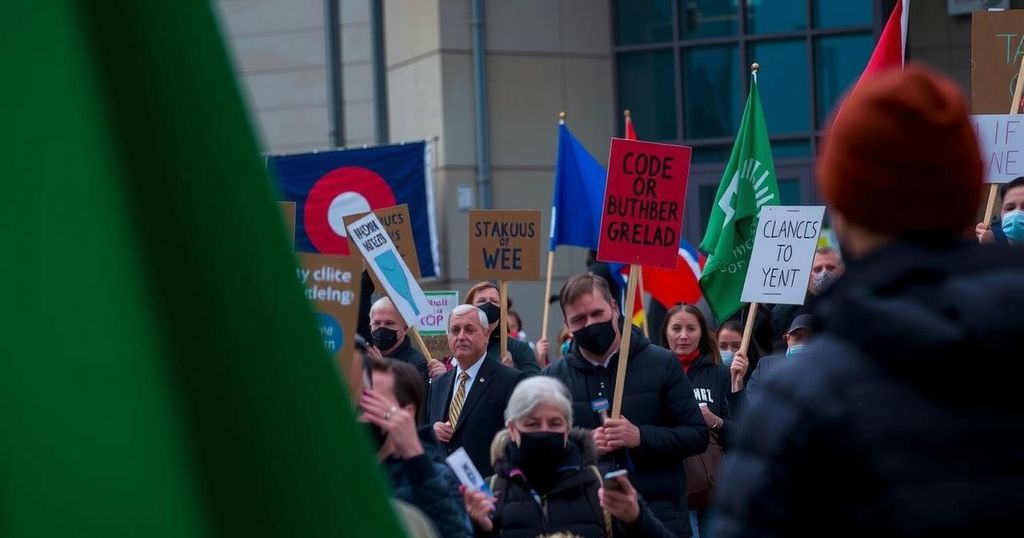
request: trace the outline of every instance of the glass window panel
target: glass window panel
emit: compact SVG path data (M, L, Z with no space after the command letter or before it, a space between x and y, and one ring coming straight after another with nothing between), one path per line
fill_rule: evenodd
M623 45L664 42L672 40L672 0L615 0L615 8L616 44Z
M695 164L716 163L726 163L730 157L732 145L723 145L721 146L697 146L693 148L691 162Z
M815 40L815 80L817 111L817 126L824 127L833 108L845 91L850 88L860 75L867 63L873 49L873 36L869 33L848 35L823 37Z
M748 61L760 63L761 67L758 77L760 95L769 134L791 134L808 132L811 126L809 100L809 74L806 41L796 40L757 42L748 46Z
M671 50L636 53L621 53L617 56L618 64L619 110L630 109L639 138L647 140L667 140L677 138L675 72L673 66L673 54Z
M771 142L772 153L774 159L804 158L810 156L810 144L809 140L796 140L790 141Z
M746 0L748 33L757 34L803 31L808 28L807 0ZM830 0L828 2L845 3L852 0Z
M684 134L687 139L693 139L728 136L734 136L738 129L739 119L742 113L740 72L737 45L705 47L685 49L683 57L684 111Z
M700 185L698 189L700 221L700 228L697 238L703 238L706 226L709 221L711 212L714 205L719 185L717 182L713 184L708 184Z
M679 0L680 25L683 38L694 38L717 37L734 35L738 33L738 3L734 1L712 0Z
M801 201L800 182L799 178L779 178L778 183L780 199L780 205L802 205Z
M813 9L813 23L815 28L827 28L846 27L860 25L871 25L873 16L872 8L875 2L842 0L814 0Z

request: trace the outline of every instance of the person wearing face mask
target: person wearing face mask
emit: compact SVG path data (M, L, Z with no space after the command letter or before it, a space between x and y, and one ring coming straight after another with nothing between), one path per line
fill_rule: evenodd
M506 428L496 435L491 445L491 455L495 474L487 480L494 497L480 490L464 489L463 500L479 536L493 536L530 538L558 533L590 537L622 536L655 537L672 536L650 511L625 476L615 478L616 489L602 488L602 476L595 465L597 457L592 438L586 430L573 427L573 411L569 393L563 384L551 377L537 376L521 382L512 393L505 412Z
M810 314L797 315L783 336L786 347L785 352L769 355L761 358L757 366L754 370L747 384L745 393L747 405L756 405L764 381L786 360L800 355L813 335L814 317Z
M417 417L425 389L419 374L409 364L390 359L374 359L367 355L367 346L360 336L356 336L351 370L348 376L353 399L359 412L358 420L365 425L381 466L390 479L394 498L405 502L417 508L428 517L442 537L471 537L472 529L462 499L459 482L452 471L445 463L441 449L429 426L417 428Z
M511 337L507 338L508 354L503 358L500 353L500 295L497 286L489 282L484 281L476 284L468 291L463 303L475 306L483 310L490 325L490 336L488 341L487 354L488 359L498 361L509 367L515 368L528 375L535 375L541 371L535 353L528 343ZM511 309L511 300L508 307Z
M572 396L574 415L578 424L593 431L592 436L603 463L627 468L637 490L649 504L653 513L677 536L690 536L684 465L685 457L705 452L708 444L708 429L693 394L693 388L683 372L677 359L670 351L652 344L639 329L631 326L630 351L625 380L620 419L605 418L613 404L622 318L604 280L587 272L569 278L560 290L560 302L565 323L573 335L573 344L565 357L546 368L543 373L558 378L567 386Z
M980 243L987 244L995 243L999 244L1024 245L1024 176L1020 176L1000 187L1000 198L1002 199L1000 220L993 227L983 223L977 223L976 232Z
M407 336L408 328L398 311L388 297L382 297L372 304L369 312L372 348L368 352L378 359L386 357L409 364L417 370L425 382L437 377L446 372L442 362L433 359L429 361L416 349L411 344L411 339Z
M775 337L773 344L773 351L780 351L786 348L782 337L784 333L798 315L810 313L813 307L813 301L828 289L843 273L845 267L837 251L830 247L822 247L815 250L806 296L802 305L775 305L772 310L772 330Z
M730 320L722 323L718 329L716 339L723 364L730 367L734 359L746 362L745 373L739 388L746 387L753 372L756 368L763 353L755 341L751 338L746 354L740 351L742 340L743 327L739 322ZM736 416L739 406L734 406L730 409ZM744 397L737 400L745 402L745 392Z

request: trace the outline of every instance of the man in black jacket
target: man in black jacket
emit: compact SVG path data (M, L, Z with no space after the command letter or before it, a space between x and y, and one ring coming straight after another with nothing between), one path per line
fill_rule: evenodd
M703 452L708 445L708 432L689 383L672 353L652 343L633 327L623 395L622 418L602 420L603 411L613 404L619 345L621 316L604 280L588 272L570 278L559 292L565 323L574 335L574 345L565 358L547 367L542 373L560 379L569 389L573 398L574 421L579 426L591 429L598 452L606 464L614 458L617 464L629 468L631 481L655 514L669 530L681 536L690 536L684 468L685 457Z
M824 329L799 357L787 361L765 383L760 401L743 418L720 484L717 536L987 536L1016 534L1024 498L1024 412L1014 385L1024 372L1019 345L1024 329L1024 254L1009 247L982 246L964 238L974 222L981 197L982 165L964 97L955 84L920 67L867 78L847 100L827 135L817 174L847 261L846 274L818 300L814 313Z
M495 434L505 427L504 413L507 402L517 384L526 374L486 358L486 348L490 329L485 313L473 305L459 305L449 314L448 331L448 342L457 364L455 368L436 379L429 385L427 401L427 423L432 425L435 435L449 455L462 446L483 477L493 474L489 449Z

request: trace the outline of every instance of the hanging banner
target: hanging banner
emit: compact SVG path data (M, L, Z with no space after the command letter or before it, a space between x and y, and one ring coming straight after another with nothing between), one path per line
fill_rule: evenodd
M324 343L324 348L340 361L341 371L346 372L352 356L352 336L356 334L362 264L359 257L346 257L306 253L297 253L298 264L297 275L305 290L306 297L310 300L317 312L318 329Z
M295 240L295 234L296 204L293 202L278 202L279 208L281 210L293 247Z
M824 206L761 206L753 247L740 300L745 303L803 304L806 297L811 268L821 229L821 225L824 214Z
M471 210L469 216L469 259L468 276L473 279L516 280L540 280L541 215L539 210Z
M692 151L689 147L613 138L611 144L597 256L597 260L675 269L678 259L686 188Z

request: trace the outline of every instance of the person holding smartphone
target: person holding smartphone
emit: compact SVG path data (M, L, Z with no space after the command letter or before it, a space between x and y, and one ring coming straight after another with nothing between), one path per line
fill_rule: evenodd
M505 412L507 428L497 434L491 446L491 456L496 474L486 481L494 495L475 489L463 490L464 503L478 535L528 538L560 532L589 537L622 536L653 537L673 536L646 506L623 472L602 475L595 465L598 455L591 436L586 430L572 427L572 406L568 389L554 377L537 376L522 381L512 393Z

